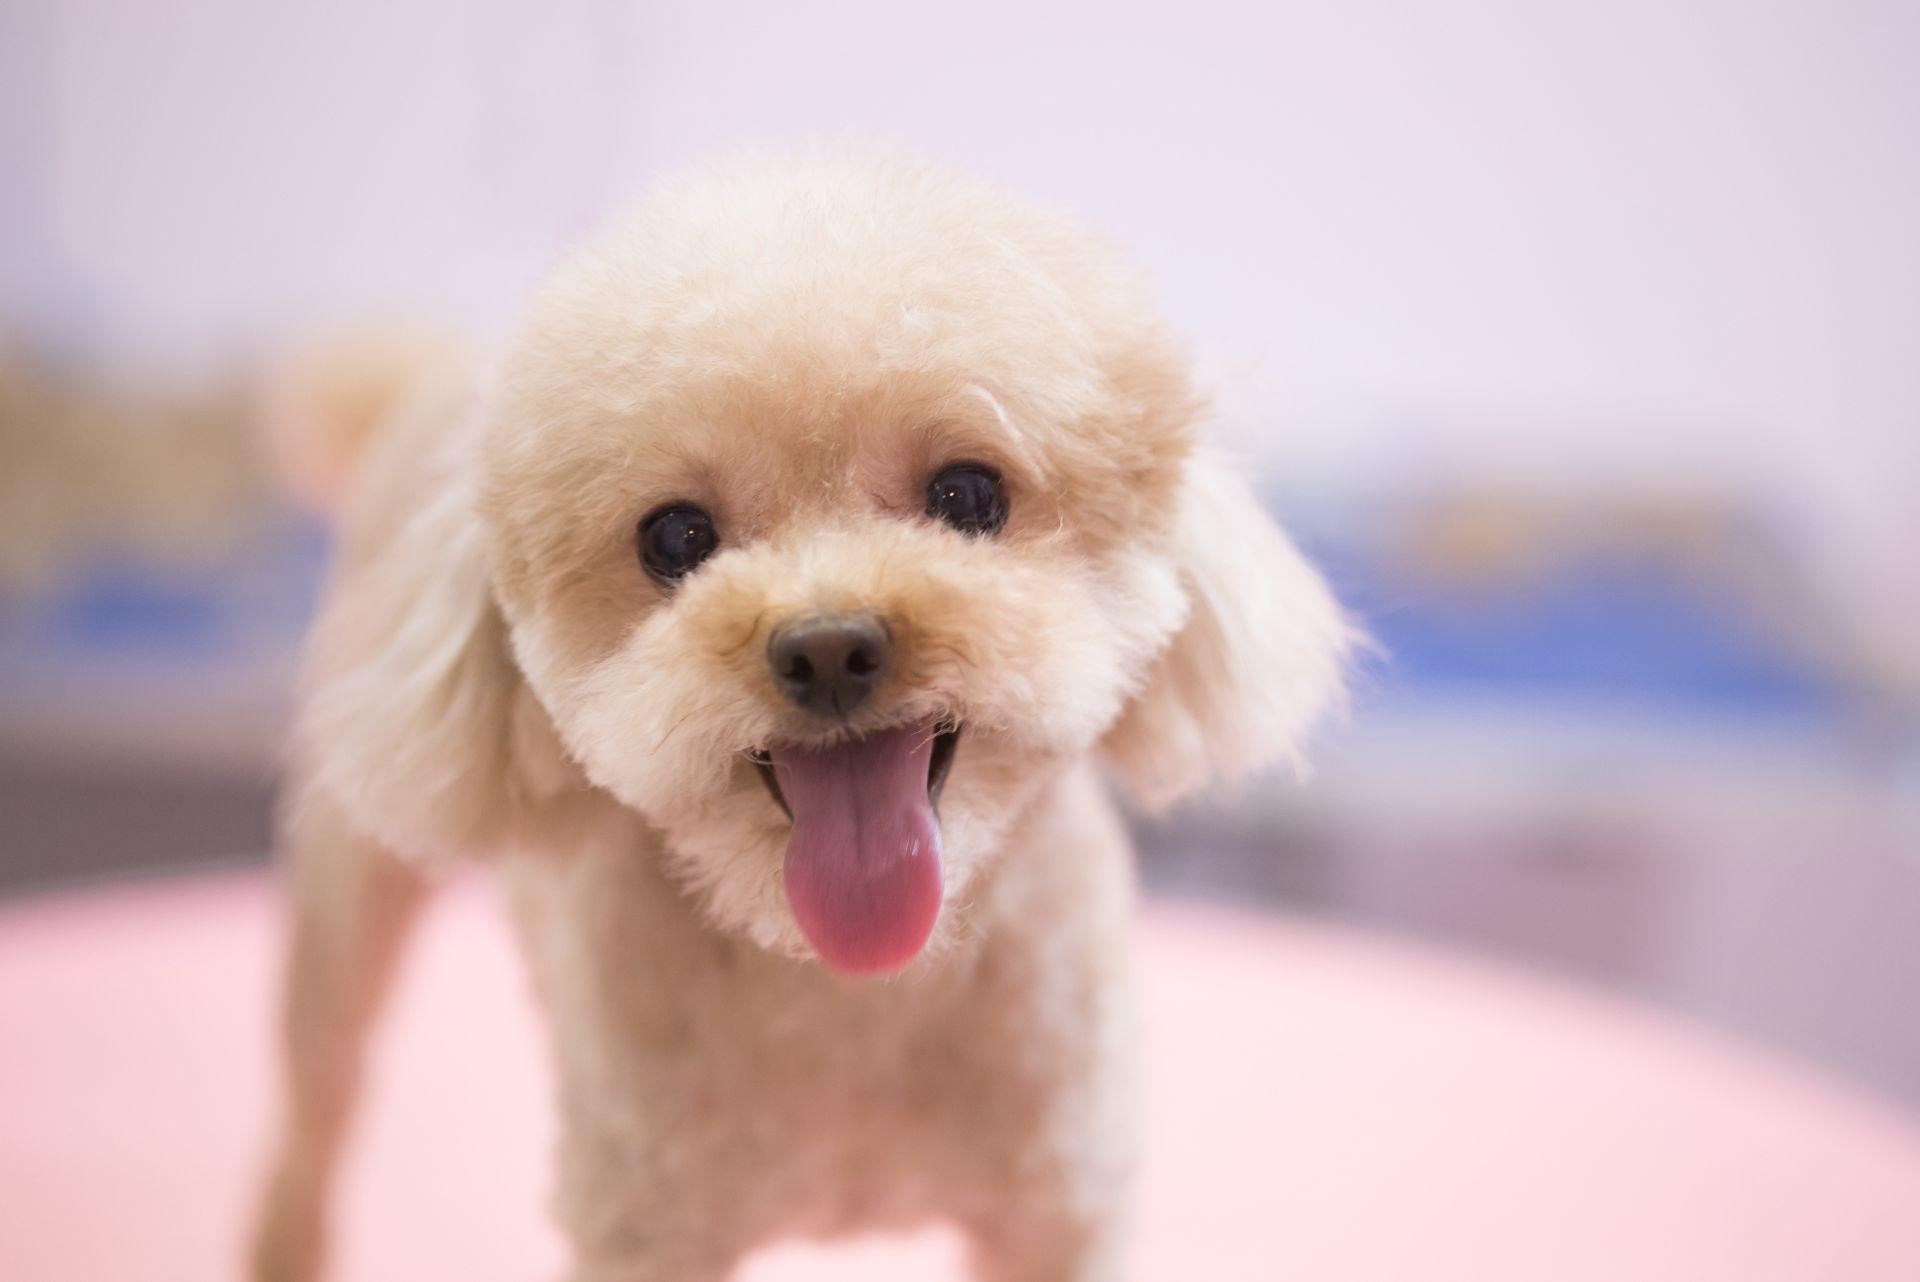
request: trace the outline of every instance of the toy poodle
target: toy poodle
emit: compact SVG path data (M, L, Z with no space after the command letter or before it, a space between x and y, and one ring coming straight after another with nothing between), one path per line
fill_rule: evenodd
M715 1282L768 1239L945 1221L961 1228L986 1282L1111 1282L1120 1278L1131 1151L1130 849L1103 773L1151 808L1295 754L1308 727L1339 695L1350 630L1325 585L1258 506L1244 476L1196 446L1203 409L1184 355L1115 251L1068 219L910 158L821 149L743 158L662 185L636 213L564 258L534 295L518 333L485 371L443 354L411 364L341 437L361 443L342 513L337 565L312 637L285 837L295 908L286 1019L287 1112L253 1251L260 1282L319 1276L327 1192L371 1020L436 862L477 857L502 881L551 1035L563 1119L555 1208L570 1247L572 1282Z

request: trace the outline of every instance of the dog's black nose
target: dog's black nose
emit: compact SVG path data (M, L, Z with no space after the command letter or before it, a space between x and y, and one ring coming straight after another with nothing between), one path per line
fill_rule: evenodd
M870 614L815 616L779 626L770 637L768 657L775 682L790 699L807 710L823 716L846 716L861 704L884 677L890 654L891 638L883 621Z

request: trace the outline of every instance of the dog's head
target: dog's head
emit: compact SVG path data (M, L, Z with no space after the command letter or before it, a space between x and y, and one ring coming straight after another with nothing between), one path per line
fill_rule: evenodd
M1337 690L1346 628L1322 584L1259 509L1243 481L1193 449L1197 404L1185 362L1128 272L1100 240L996 190L911 164L815 155L789 162L750 161L667 187L637 215L565 260L539 293L452 464L441 516L413 522L419 591L394 590L388 642L323 674L315 702L358 760L322 766L365 823L404 848L471 843L557 785L538 745L658 828L679 876L720 926L852 971L893 970L913 957L1053 776L1097 750L1154 806L1287 754ZM429 779L407 779L407 760L433 766Z

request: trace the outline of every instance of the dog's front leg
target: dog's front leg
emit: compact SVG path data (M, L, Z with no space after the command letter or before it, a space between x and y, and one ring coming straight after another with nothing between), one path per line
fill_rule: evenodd
M660 1246L580 1257L567 1277L569 1282L724 1282L731 1274L734 1261L718 1262L707 1252L687 1249L687 1243L671 1243Z
M1103 1212L1090 1216L1059 1205L1023 1209L1016 1218L972 1229L974 1270L978 1282L1122 1282L1121 1260L1124 1231L1119 1212Z
M725 1282L742 1256L753 1246L751 1215L756 1206L754 1183L713 1149L708 1135L676 1126L643 1134L635 1121L602 1117L593 1122L571 1121L562 1143L559 1218L574 1251L568 1282ZM654 1101L662 1112L676 1109L681 1102L670 1095Z
M972 1199L958 1216L971 1241L977 1282L1122 1282L1136 1160L1134 1078L1130 1048L1116 1038L1101 1055L1056 1085L1059 1093L1046 1108L1000 1136L1000 1153L991 1157Z
M1010 1177L993 1204L964 1223L971 1241L976 1282L1122 1282L1127 1222L1127 1172L1112 1167L1112 1156L1091 1157L1086 1151L1060 1154L1057 1167ZM1070 1169L1091 1160L1101 1163L1100 1170ZM1103 1146L1111 1140L1102 1136L1095 1145Z
M620 1188L604 1188L578 1201L564 1217L573 1245L574 1261L566 1282L726 1282L745 1249L719 1200L723 1192L682 1171L676 1184L656 1178L617 1177Z

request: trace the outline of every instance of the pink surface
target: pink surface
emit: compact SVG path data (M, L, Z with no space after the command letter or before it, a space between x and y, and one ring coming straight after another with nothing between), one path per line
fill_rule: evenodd
M1303 1279L1650 1280L1911 1280L1920 1276L1920 1130L1912 1120L1827 1082L1627 1007L1436 955L1285 920L1156 906L1141 928L1149 1016L1149 1153L1135 1276L1143 1282ZM230 1277L270 1108L267 1042L277 920L263 880L233 876L29 903L0 911L0 1277L28 1282L196 1282ZM539 1038L513 957L484 890L467 885L437 904L395 1007L344 1190L339 1279L530 1280L557 1275L562 1253L542 1214L550 1132ZM768 1252L747 1268L749 1282L939 1282L961 1276L957 1244L938 1234L902 1241Z

